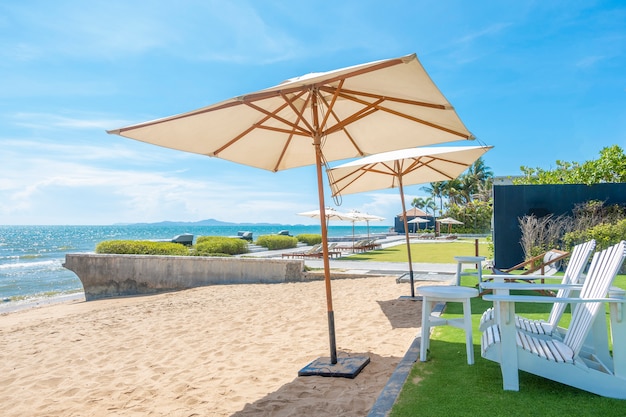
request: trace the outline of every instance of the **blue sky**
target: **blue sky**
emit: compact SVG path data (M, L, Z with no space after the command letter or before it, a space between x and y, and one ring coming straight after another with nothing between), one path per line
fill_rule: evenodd
M479 142L495 147L483 158L496 176L519 175L521 165L550 169L556 160L581 161L597 158L601 148L616 144L626 149L626 4L622 1L392 1L324 1L308 2L274 1L68 1L25 0L0 2L0 224L109 224L121 222L194 221L210 218L231 222L316 223L295 213L318 208L315 173L312 166L272 173L216 159L170 150L107 134L106 130L183 112L266 87L295 76L414 53ZM339 210L355 209L387 218L386 225L402 210L397 189L344 196ZM418 185L406 188L407 201L425 194ZM327 206L336 205L327 195Z

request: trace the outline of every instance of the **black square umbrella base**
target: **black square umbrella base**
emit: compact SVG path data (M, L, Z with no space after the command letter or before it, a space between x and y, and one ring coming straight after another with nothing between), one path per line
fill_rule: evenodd
M408 295L406 296L401 296L397 299L401 300L418 301L423 301L423 300L422 296L412 296Z
M370 362L370 358L366 356L355 356L353 357L346 357L338 358L336 364L332 364L329 357L321 357L312 362L298 372L298 376L315 376L334 377L355 378L366 365Z

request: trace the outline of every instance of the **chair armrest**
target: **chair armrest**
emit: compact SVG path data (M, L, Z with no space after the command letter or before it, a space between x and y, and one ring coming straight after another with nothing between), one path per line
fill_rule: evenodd
M483 280L519 280L528 281L546 279L562 279L562 276L531 275L511 274L483 274L482 276Z
M572 289L582 289L583 284L534 284L530 285L526 283L497 282L484 282L480 285L482 289L499 290L530 290L534 291L539 290L550 291L548 290Z
M596 303L604 302L609 303L613 303L626 304L626 298L607 297L603 298L592 298L586 299L575 297L557 297L535 296L511 295L495 295L491 294L489 295L484 295L483 299L487 301L508 302L551 303Z

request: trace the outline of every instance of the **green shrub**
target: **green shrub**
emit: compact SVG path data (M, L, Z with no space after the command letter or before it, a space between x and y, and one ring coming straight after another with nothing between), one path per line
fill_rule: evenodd
M315 234L301 234L296 236L297 240L300 242L306 243L308 246L312 246L321 243L322 239L321 235Z
M593 239L596 239L596 250L602 250L623 240L626 240L626 218L613 224L607 223L600 224L588 229L584 230L570 232L565 234L563 239L565 250L571 251L574 245Z
M198 256L234 255L248 253L248 245L246 241L242 239L217 236L202 236L197 238L196 244L193 251L193 255Z
M298 239L295 237L280 235L265 235L259 237L256 242L257 245L265 247L270 250L277 250L282 249L293 248L297 247Z
M96 253L109 254L132 254L155 255L189 255L189 249L182 244L167 242L139 241L126 240L101 241L95 248Z

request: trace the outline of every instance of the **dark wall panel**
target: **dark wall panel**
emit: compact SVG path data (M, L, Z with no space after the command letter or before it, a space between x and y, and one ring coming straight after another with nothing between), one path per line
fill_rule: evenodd
M495 265L501 268L507 268L524 261L524 254L520 243L521 237L521 231L519 227L519 218L533 214L540 217L550 214L558 215L565 214L572 214L572 209L578 204L591 200L597 200L604 201L607 205L618 204L626 204L626 183L612 183L608 184L597 184L588 186L580 184L544 185L497 185L493 186L494 199L493 236Z

